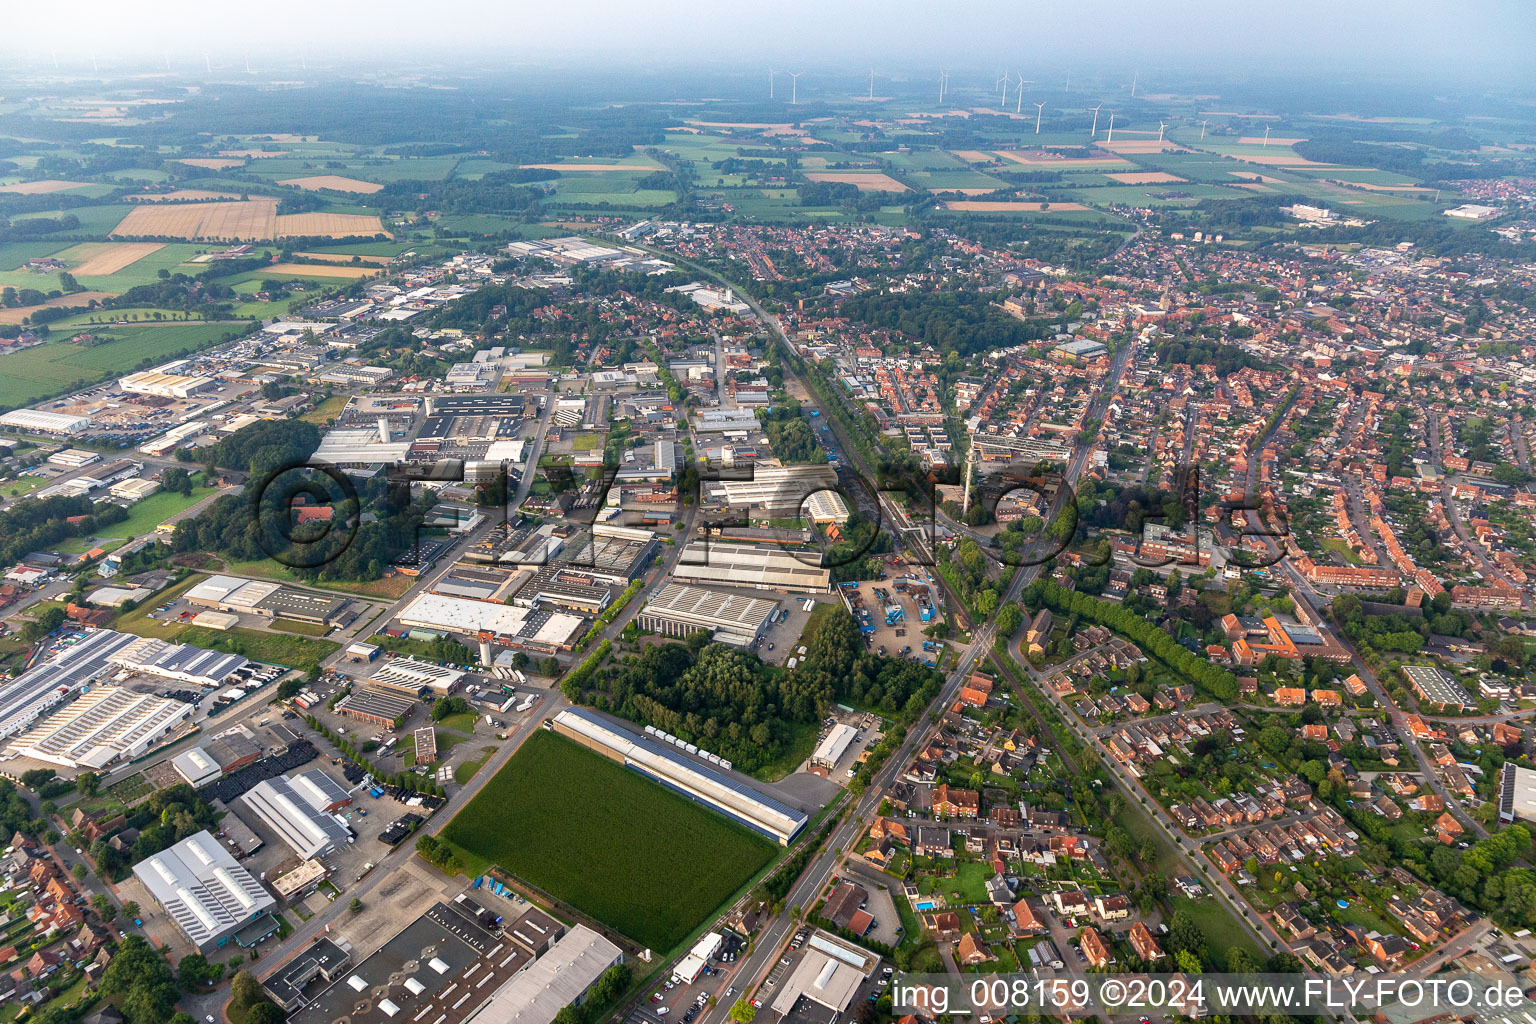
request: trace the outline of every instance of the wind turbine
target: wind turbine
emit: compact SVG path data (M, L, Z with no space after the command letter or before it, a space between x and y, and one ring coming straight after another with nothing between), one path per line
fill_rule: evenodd
M940 82L939 103L943 105L947 86L947 82L949 75L949 71L945 69L940 69Z
M1206 131L1206 127L1209 121L1204 120L1200 121L1202 126L1201 137L1202 142L1205 137Z
M789 73L792 81L792 97L791 101L792 105L797 103L797 80L803 72L799 73Z
M1018 81L1018 87L1016 101L1016 114L1021 113L1023 88L1025 81L1021 75Z
M1158 141L1162 143L1164 136L1164 132L1166 128L1166 123L1160 120L1159 125L1159 137Z
M869 72L869 86L868 99L873 101L873 90L875 75L874 69L872 67Z
M1000 109L1005 109L1006 105L1006 96L1010 81L1011 76L1011 72L1005 71L1002 78L1002 96L1000 105Z
M1265 131L1264 140L1262 144L1266 148L1270 134L1270 126L1266 126Z
M1112 144L1114 120L1116 115L1112 111L1108 128L1107 140L1107 144Z
M1096 138L1096 126L1098 114L1102 106L1102 101L1098 106L1092 108L1093 114L1093 121L1091 131L1091 139Z
M1065 85L1064 92L1070 92L1070 69L1068 69L1066 73L1066 80Z
M171 69L171 63L168 51L164 51L164 61L166 70L168 73Z
M245 64L245 69L247 74L253 74L250 63L249 58L248 52L244 54Z
M205 68L207 73L211 75L211 59L208 53L204 52L203 54L205 58Z
M1037 123L1035 132L1036 136L1040 133L1041 119L1043 112L1043 106L1045 105L1045 101L1041 101L1036 104L1037 108Z
M92 56L93 72L99 73L99 65L95 54L93 52Z
M770 88L770 99L774 99L774 71L771 67L769 70Z
M1134 98L1136 94L1137 83L1139 76L1139 72L1133 72L1133 80L1130 92L1131 97Z

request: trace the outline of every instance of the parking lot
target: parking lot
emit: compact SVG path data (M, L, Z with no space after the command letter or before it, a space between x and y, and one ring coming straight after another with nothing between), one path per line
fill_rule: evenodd
M873 713L848 709L841 706L834 706L830 714L822 721L817 738L817 748L837 726L848 725L857 730L855 736L833 766L813 766L808 762L801 766L801 770L825 771L828 778L842 786L857 773L857 767L865 750L875 745L883 734L881 728L882 720Z
M825 594L802 595L758 590L741 589L736 592L749 596L778 601L782 612L788 613L786 618L767 627L755 651L764 663L781 665L797 654L796 649L817 605L836 601L835 595ZM807 611L804 607L807 600L813 601L813 611Z
M781 1016L771 1010L774 999L811 947L808 943L813 929L801 928L792 935L789 943L772 967L755 995L754 1003L758 1008L757 1020L790 1022L794 1024L835 1024L843 1014L804 995L799 998L789 1012ZM848 1016L853 1016L861 1003L877 997L889 983L890 970L871 966L869 975L860 983L846 1009ZM870 952L870 965L878 965L878 956Z
M880 654L936 662L939 650L925 650L923 630L938 619L937 609L928 623L922 620L923 601L916 595L929 594L931 600L937 599L920 574L916 579L898 574L889 579L842 585L837 589L851 607L869 647ZM905 565L897 565L892 570L906 569ZM922 572L914 568L911 573Z
M747 956L747 939L725 929L720 948L710 958L696 979L690 983L671 978L652 990L645 1002L635 1008L626 1019L629 1024L690 1024L707 1009L709 997L714 996L717 1004L728 1006L740 993L740 984L735 978L735 972Z

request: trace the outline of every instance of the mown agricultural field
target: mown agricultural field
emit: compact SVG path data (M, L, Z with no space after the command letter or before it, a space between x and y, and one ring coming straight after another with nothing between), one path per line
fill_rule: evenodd
M652 949L669 951L769 861L776 849L773 843L558 734L538 730L470 803L446 827L441 836L469 856L470 862L494 863Z

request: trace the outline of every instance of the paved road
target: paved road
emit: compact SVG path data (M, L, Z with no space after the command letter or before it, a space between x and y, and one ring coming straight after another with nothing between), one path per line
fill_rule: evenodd
M1151 821L1167 836L1182 861L1191 866L1192 873L1206 884L1207 889L1220 895L1231 912L1257 942L1260 949L1289 949L1288 945L1262 918L1245 916L1242 911L1249 906L1224 875L1212 869L1199 851L1203 840L1195 840L1186 836L1140 783L1108 749L1102 739L1084 726L1062 697L1045 683L1046 674L1032 668L1022 651L1022 635L1011 640L1009 653L1031 681L1035 690L1054 706L1059 716L1082 742L1094 749L1100 760L1128 795L1128 807L1134 808Z
M813 903L852 845L890 786L934 729L916 723L899 749L893 752L867 789L845 814L824 848L790 890L785 905L807 907ZM740 965L736 976L745 980L740 989L748 995L781 954L781 950L798 924L787 915L778 915L763 929L746 961ZM996 638L995 623L981 623L947 677L937 700L929 708L942 708L951 703L976 664L986 658ZM1040 574L1041 566L1019 568L1001 601L1015 601L1024 588ZM1128 360L1131 346L1125 346L1116 358L1099 400L1107 404ZM753 297L737 288L737 294L754 309L784 345L788 344L778 320L765 312ZM857 449L847 442L836 420L822 410L848 457L866 474ZM1065 478L1075 481L1085 465L1089 449L1085 446L1070 459ZM700 1024L725 1024L730 1006L723 1003L706 1014ZM819 407L814 392L808 392L813 406ZM765 1003L772 993L761 994ZM1071 954L1069 945L1062 954Z
M407 841L380 857L373 872L346 890L347 901L334 900L277 946L263 950L261 976L270 975L283 963L326 931L328 925L346 910L346 904L353 896L365 900L374 887L387 878L414 853L414 842ZM437 811L423 830L435 834L476 795L536 729L569 704L557 692L541 696L541 702L515 731L484 764L470 781L451 795L444 806Z
M1442 799L1447 809L1463 826L1478 836L1487 836L1486 830L1470 816L1459 799L1446 788L1419 744L1407 731L1404 712L1392 701L1372 670L1348 636L1341 631L1335 630L1336 639L1349 653L1352 666L1379 705L1387 711L1389 721L1400 742L1414 757L1421 775ZM1276 565L1285 573L1292 585L1293 599L1298 600L1317 621L1325 621L1328 617L1322 600L1310 583L1287 558L1282 557ZM1253 457L1248 465L1247 492L1255 495L1260 461ZM1271 555L1282 553L1282 547L1275 537L1261 534L1266 551ZM1267 530L1259 511L1250 511L1245 514L1249 523L1260 531ZM1261 451L1272 435L1272 431L1258 441L1251 450ZM1431 430L1432 445L1438 446L1438 427Z

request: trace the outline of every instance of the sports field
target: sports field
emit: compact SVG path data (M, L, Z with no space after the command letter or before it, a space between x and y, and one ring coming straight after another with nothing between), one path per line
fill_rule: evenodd
M469 856L472 868L491 862L552 894L658 953L672 949L773 858L776 847L769 841L560 735L538 730L440 834Z

